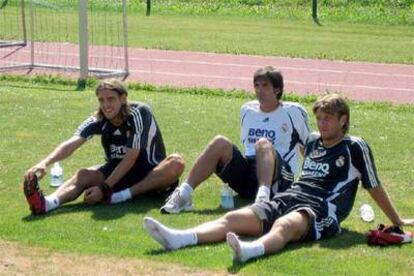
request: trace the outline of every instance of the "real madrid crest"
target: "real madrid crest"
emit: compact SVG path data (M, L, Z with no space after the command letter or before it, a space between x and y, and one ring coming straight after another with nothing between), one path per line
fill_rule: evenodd
M288 123L283 123L280 128L282 133L287 133L289 129L288 125L286 124Z
M341 155L341 157L340 155L336 161L335 160L335 165L338 167L342 167L345 163L345 157Z

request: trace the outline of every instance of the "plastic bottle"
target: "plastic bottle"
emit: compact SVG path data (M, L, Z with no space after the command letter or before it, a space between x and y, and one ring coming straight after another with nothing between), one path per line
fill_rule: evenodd
M234 203L233 192L232 190L227 183L224 183L223 186L221 193L221 207L224 209L233 209L234 207Z
M63 168L60 164L59 162L55 162L50 172L50 186L53 187L58 187L63 184L64 180L63 175Z
M373 208L369 205L367 204L363 204L360 208L360 215L362 220L366 222L372 222L374 220L375 216Z

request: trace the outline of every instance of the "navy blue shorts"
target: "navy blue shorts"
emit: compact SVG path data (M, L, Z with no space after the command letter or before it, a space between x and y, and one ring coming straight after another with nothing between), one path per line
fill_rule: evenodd
M292 192L290 189L285 192L276 194L271 201L255 203L249 207L263 223L262 228L263 234L268 233L277 219L291 212L298 211L303 211L308 214L310 221L308 233L303 236L301 240L317 240L333 236L339 234L341 231L340 224L334 210L337 209L332 204L313 197Z
M144 161L138 160L130 170L126 174L113 188L113 192L117 192L125 189L130 187L145 178L156 166L151 165ZM98 172L99 171L104 174L105 178L109 177L109 176L120 162L121 161L111 161L104 164L98 168ZM178 185L178 180L171 184L167 189L160 191L151 191L145 194L150 195L160 196L165 198L169 196L175 189Z
M231 160L223 166L217 166L216 171L217 176L224 182L226 183L242 197L249 198L255 198L258 188L256 169L256 162L254 158L246 158L234 144L233 146L233 155ZM285 190L291 186L294 177L289 165L283 160L276 150L275 170L274 168L273 182L271 190L271 198L276 192L280 192Z

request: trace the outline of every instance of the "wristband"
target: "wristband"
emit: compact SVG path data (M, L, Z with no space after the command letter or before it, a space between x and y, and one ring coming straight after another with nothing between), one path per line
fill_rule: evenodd
M98 186L99 190L100 189L103 194L103 201L106 203L110 203L112 193L112 189L105 181Z

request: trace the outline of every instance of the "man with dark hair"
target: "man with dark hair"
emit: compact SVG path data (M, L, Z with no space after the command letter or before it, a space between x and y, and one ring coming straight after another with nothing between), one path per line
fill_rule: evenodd
M221 135L214 137L196 161L189 173L188 177L173 193L161 209L161 213L178 213L182 211L192 210L192 191L214 173L224 182L237 192L241 197L254 198L256 202L269 200L272 195L289 187L293 180L295 174L299 174L300 166L300 153L309 134L308 117L304 108L300 104L281 101L284 86L282 74L269 65L254 72L253 83L257 99L246 103L241 107L240 117L241 129L241 141L244 147L244 154L227 138Z
M165 149L161 133L157 123L150 109L146 104L138 102L129 103L127 99L128 93L123 83L115 79L103 81L96 87L96 94L99 105L96 114L85 120L72 137L59 145L44 159L27 171L25 175L24 190L27 201L33 214L38 215L43 214L56 208L62 204L77 199L84 191L84 199L86 203L93 204L100 202L112 204L124 201L141 194L151 192L162 195L168 195L177 185L178 179L184 168L184 162L180 155L174 154L166 157ZM50 195L45 197L39 189L38 179L46 174L46 169L50 164L67 158L94 135L100 135L106 158L106 163L98 167L80 169L76 174Z
M349 214L353 206L359 182L366 188L371 196L392 223L399 226L406 225L414 226L414 219L405 219L401 218L381 184L377 176L376 169L371 151L367 143L362 138L346 135L349 125L349 109L347 104L341 96L334 94L329 94L318 99L313 108L319 133L310 135L305 146L305 157L301 176L286 192L278 193L269 201L260 202L226 214L218 219L187 230L178 230L166 227L157 221L148 217L144 218L144 229L167 250L173 250L192 245L216 242L226 240L233 252L233 259L239 262L244 262L252 258L276 253L283 249L287 243L292 242L311 240L317 240L339 234L341 230L340 224ZM238 235L259 237L252 241L241 241Z

